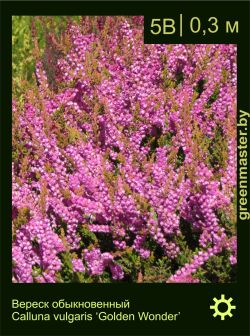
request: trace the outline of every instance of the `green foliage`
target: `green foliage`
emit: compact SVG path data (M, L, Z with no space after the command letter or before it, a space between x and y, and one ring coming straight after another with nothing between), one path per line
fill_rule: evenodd
M125 275L126 273L125 279L130 282L137 282L138 278L138 274L140 271L142 266L140 257L136 252L128 250L123 255L122 253L121 259L118 260L118 262L122 267L124 271Z
M225 169L227 165L228 157L228 147L227 140L221 128L219 127L218 126L215 132L215 135L212 142L210 143L209 148L209 159L211 166L217 169L221 168Z
M178 267L183 266L191 261L193 253L192 249L188 246L186 238L184 235L185 234L180 234L180 235L176 237L176 243L180 248L181 252L176 259L176 264L177 262Z
M35 278L41 275L42 273L42 271L41 267L37 264L36 264L32 266L32 276Z
M33 75L35 68L35 64L34 59L32 53L32 39L30 27L31 23L31 17L27 16L12 16L12 68L13 84L17 92L21 92L22 82L26 80L33 84L34 81Z
M27 223L30 217L30 209L26 207L19 209L17 217L13 220L13 226L14 226L13 230L14 236L16 231L16 230L20 228Z
M214 91L213 93L208 100L206 106L207 108L211 107L211 106L217 99L219 95L220 90L219 86L217 86Z
M57 282L60 283L87 283L100 282L98 277L92 277L87 274L87 272L75 272L73 271L72 260L76 255L67 251L68 252L65 252L61 253L60 257L62 261L62 269L57 274Z
M179 147L179 149L177 155L176 164L176 168L179 168L183 163L185 159L185 154L182 147Z
M65 119L64 118L64 113L65 111L63 106L62 106L55 111L54 112L52 116L52 118L55 122L56 123L59 125L62 131L65 129L66 123Z
M147 262L145 262L144 269L144 273L143 282L151 283L162 283L166 282L166 279L170 277L172 273L171 272L170 262L168 258L167 257L163 257L163 258L155 260L155 264L152 264L152 259L147 260Z
M58 281L60 282L67 283L76 282L73 270L72 261L72 256L70 252L68 251L61 253L62 267L62 268L59 275L58 273ZM62 281L59 281L60 280Z
M96 245L98 241L97 237L96 237L95 233L91 232L86 225L81 225L79 228L78 232L81 238L80 243L81 246L84 247L91 245Z
M53 32L54 36L59 38L66 27L69 20L80 22L80 16L69 17L61 16L54 16L53 19L49 17L16 16L12 16L12 66L13 88L13 93L18 96L24 91L24 84L32 86L35 82L35 78L34 74L35 68L35 56L34 58L35 45L34 41L36 41L39 49L40 56L44 56L46 41L46 34L49 32Z
M235 221L231 218L230 218L229 214L225 213L225 211L221 210L217 210L217 214L219 221L220 225L225 228L226 232L227 235L230 236L236 235L236 231L237 227L236 226L236 221Z
M191 223L187 222L182 217L180 220L180 227L182 234L179 238L180 241L182 236L183 236L189 249L194 250L195 247L198 246L199 233L193 231Z
M56 233L59 234L63 235L63 237L66 233L67 235L67 223L61 219L57 220L59 221L58 226L55 230Z
M182 83L184 79L184 75L182 71L178 71L176 74L176 86L177 86L181 84L182 84Z
M169 146L173 145L172 144L172 134L169 132L166 133L161 135L158 141L160 147Z
M204 87L207 81L207 79L200 79L197 84L194 88L194 91L198 93L197 99L198 97L199 99L199 97L202 93L204 91Z
M229 283L236 282L236 266L232 266L229 261L230 252L224 250L220 255L212 256L203 267L198 269L194 276L197 278L199 278L202 283Z

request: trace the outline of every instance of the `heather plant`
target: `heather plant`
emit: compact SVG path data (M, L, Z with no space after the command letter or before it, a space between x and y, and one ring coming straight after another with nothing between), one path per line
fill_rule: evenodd
M54 21L34 17L33 36L35 71L32 83L13 93L13 146L12 181L13 282L43 283L68 282L168 282L232 282L236 279L237 246L235 192L236 184L236 46L228 44L202 45L148 45L143 43L143 17L83 17L75 22L68 18L61 30ZM45 37L43 47L39 46L36 25L37 19L41 24ZM55 29L48 31L48 24Z
M39 45L40 55L45 50L48 32L52 33L58 38L66 27L68 21L78 22L81 18L75 16L70 18L61 16L52 18L48 17L37 17L35 18L31 16L12 16L12 64L13 86L13 93L19 96L24 92L24 87L35 85L35 65L36 61L35 54L35 44ZM34 38L33 40L34 34L36 38L34 44Z

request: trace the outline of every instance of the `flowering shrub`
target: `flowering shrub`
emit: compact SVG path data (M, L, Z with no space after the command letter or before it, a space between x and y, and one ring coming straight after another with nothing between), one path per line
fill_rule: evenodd
M234 282L237 257L235 192L236 182L236 47L232 45L145 45L143 41L143 19L139 17L83 17L80 23L69 23L66 30L57 38L47 31L45 48L42 56L35 43L36 83L22 95L13 98L13 194L12 198L13 216L13 281L30 283L127 281L134 282Z

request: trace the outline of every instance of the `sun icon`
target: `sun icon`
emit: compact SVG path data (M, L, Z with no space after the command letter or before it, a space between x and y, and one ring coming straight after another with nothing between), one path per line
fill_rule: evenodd
M225 295L223 294L222 294L220 299L214 298L213 297L213 301L216 303L214 305L210 305L210 309L212 309L215 311L213 315L213 317L220 316L221 318L221 320L225 320L225 316L227 316L232 317L233 315L231 312L232 309L236 309L236 306L230 304L234 300L230 297L229 299L225 299ZM225 306L227 310L223 309L225 311L221 311L221 306Z

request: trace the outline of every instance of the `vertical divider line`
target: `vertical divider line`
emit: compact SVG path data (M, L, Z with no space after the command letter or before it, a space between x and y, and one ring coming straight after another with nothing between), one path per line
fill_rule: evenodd
M180 37L182 37L183 31L182 32L183 20L183 14L180 14Z

